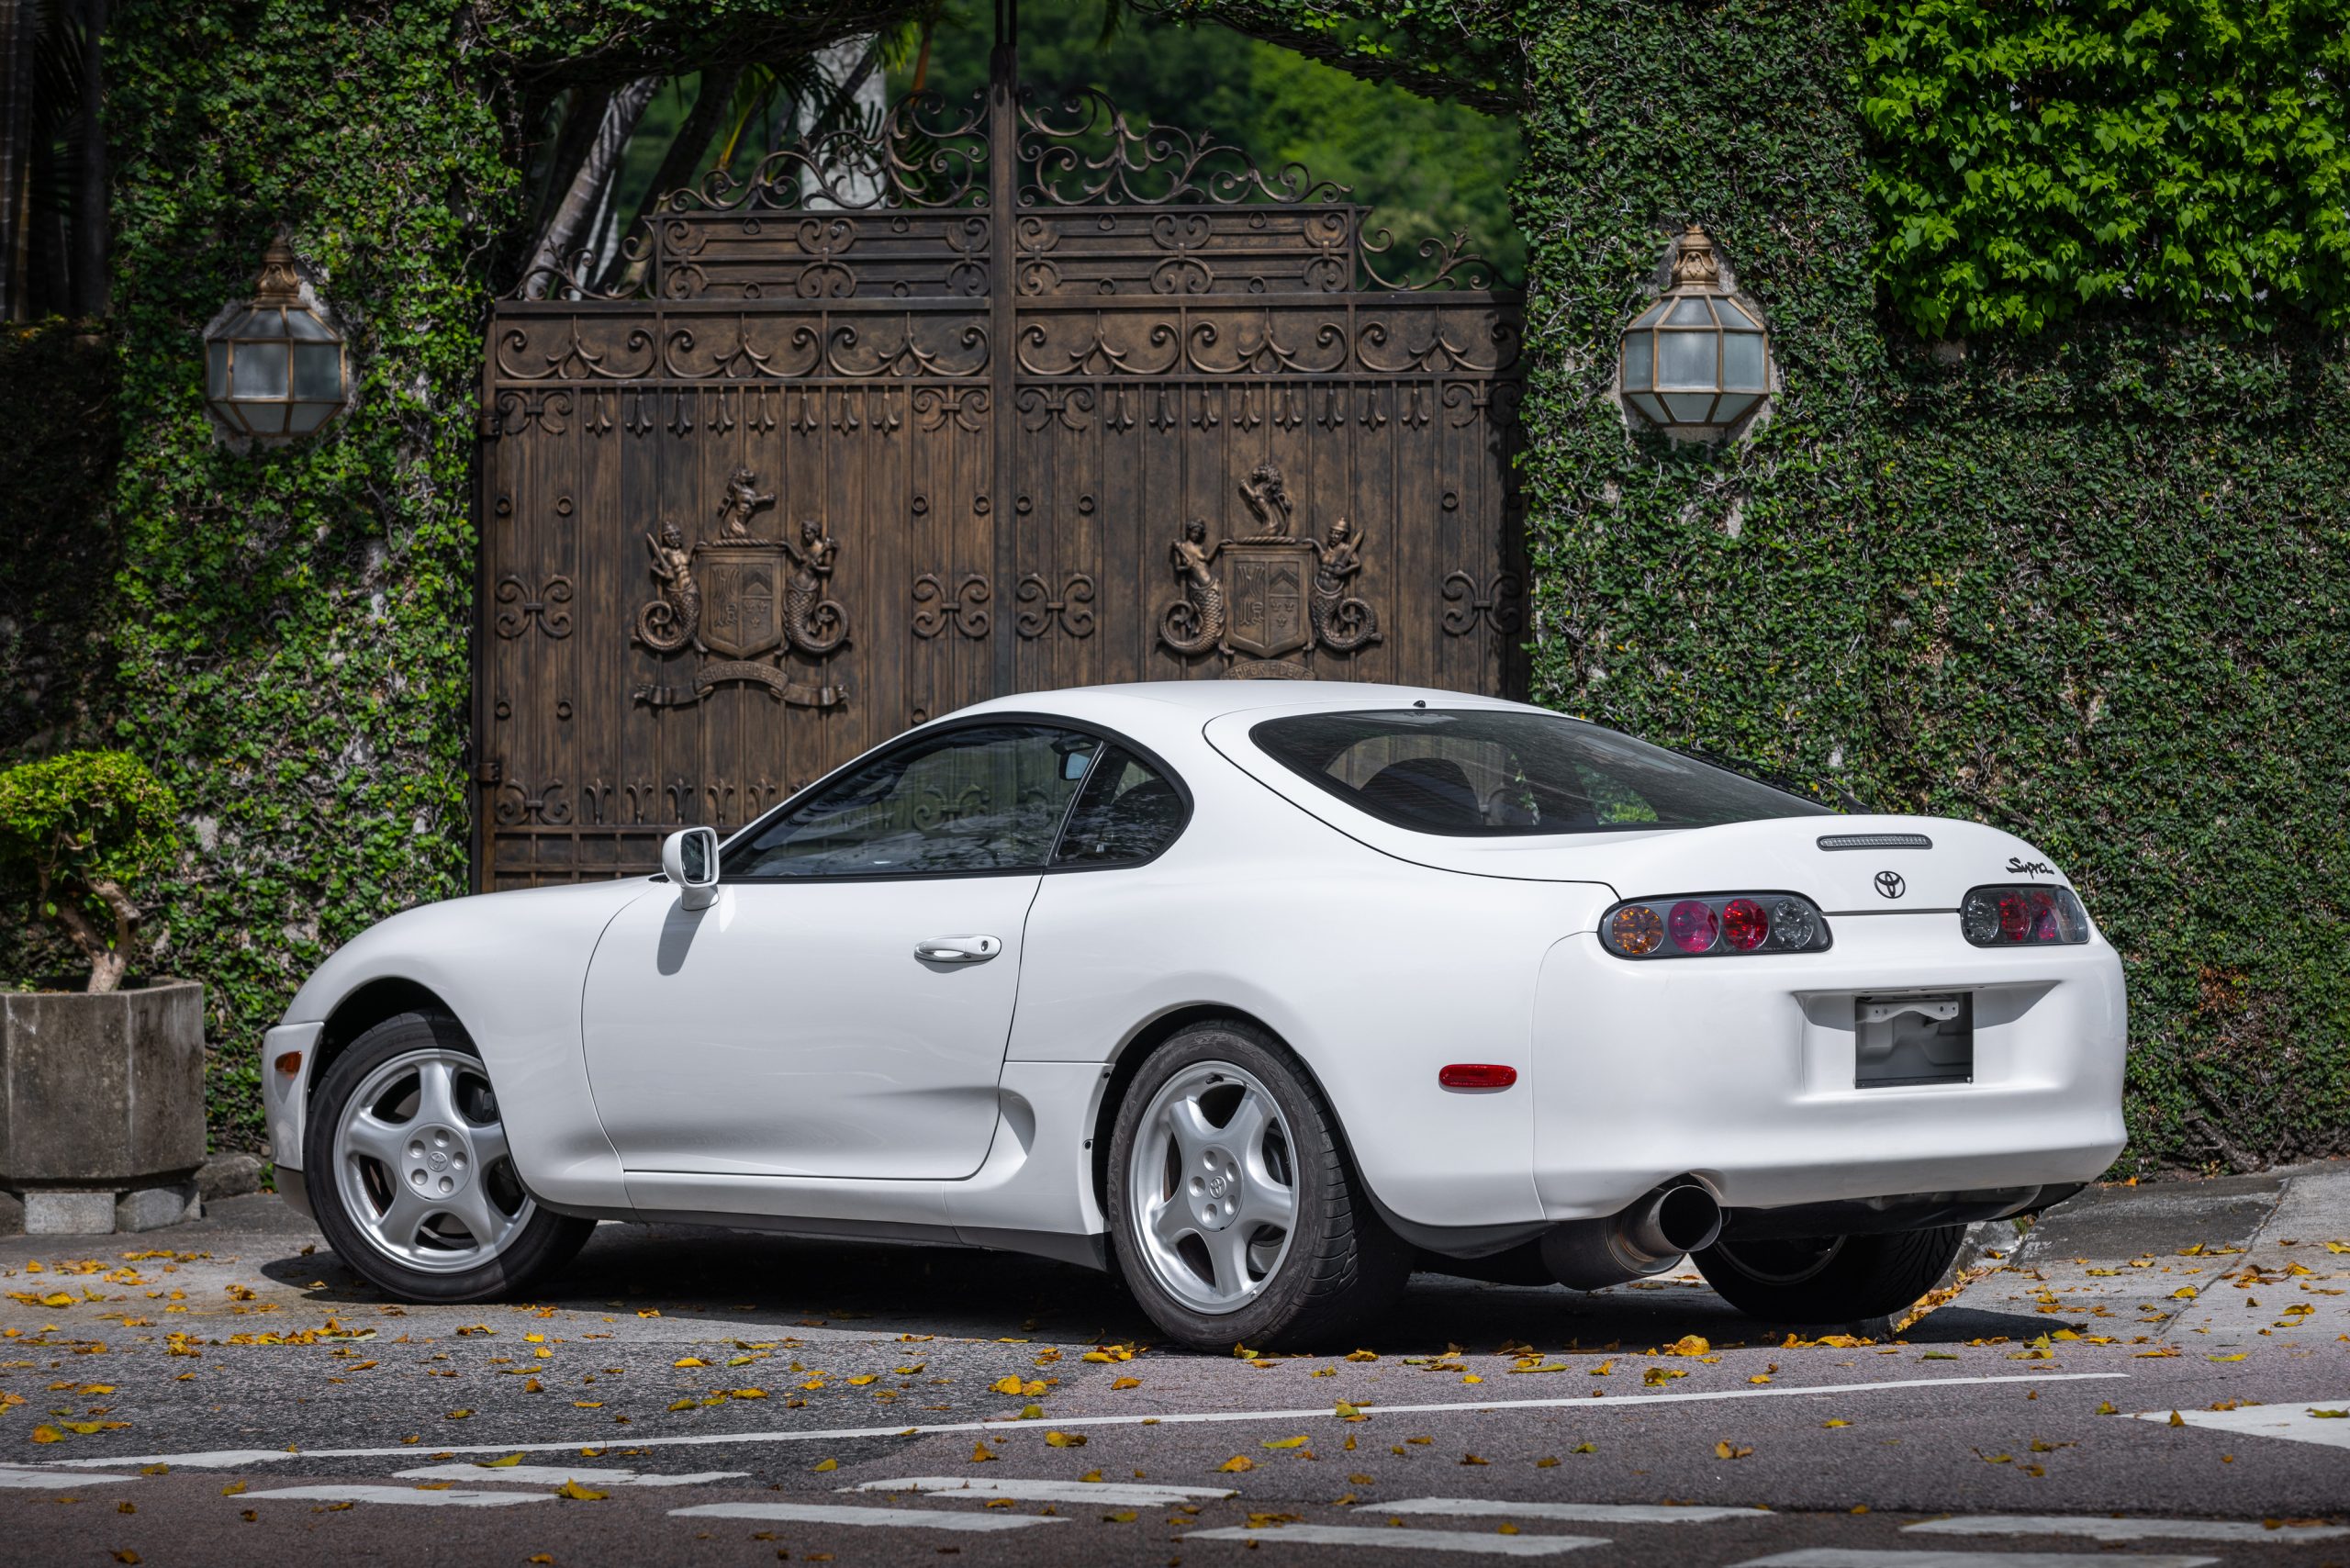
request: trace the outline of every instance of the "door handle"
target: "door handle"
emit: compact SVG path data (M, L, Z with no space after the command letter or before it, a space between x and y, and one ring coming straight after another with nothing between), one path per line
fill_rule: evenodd
M917 958L927 962L949 964L968 964L983 962L994 958L1003 949L1001 940L995 936L980 935L935 937L918 942L913 951Z

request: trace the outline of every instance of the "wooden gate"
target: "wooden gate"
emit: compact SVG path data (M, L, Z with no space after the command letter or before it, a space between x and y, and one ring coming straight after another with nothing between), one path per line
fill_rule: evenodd
M1362 207L1295 166L1270 174L1214 139L1129 121L1098 95L1046 104L1015 88L1011 51L999 49L987 100L960 114L927 95L899 104L873 140L844 135L770 155L752 176L671 194L629 249L625 291L572 275L535 277L495 311L484 377L476 884L488 889L649 872L677 824L740 825L826 770L911 725L993 694L1075 684L1221 676L1399 680L1486 693L1516 689L1524 591L1511 457L1516 434L1518 314L1460 246L1422 246L1415 277L1395 276Z

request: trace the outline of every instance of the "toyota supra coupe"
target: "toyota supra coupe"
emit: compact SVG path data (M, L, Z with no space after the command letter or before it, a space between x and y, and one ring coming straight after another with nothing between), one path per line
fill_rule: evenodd
M1969 1222L2035 1211L2098 1174L2120 1151L2126 1018L2121 966L2049 857L2007 832L1954 819L1842 814L1747 776L1539 708L1428 689L1205 680L1027 693L928 722L821 779L730 837L690 826L666 840L662 875L457 899L386 919L325 961L266 1038L263 1073L280 1189L352 1268L395 1297L454 1303L516 1292L574 1255L597 1220L664 1220L1013 1249L1115 1270L1167 1336L1192 1346L1333 1342L1391 1300L1413 1270L1597 1290L1693 1262L1734 1307L1774 1323L1852 1323L1902 1309L1937 1283Z

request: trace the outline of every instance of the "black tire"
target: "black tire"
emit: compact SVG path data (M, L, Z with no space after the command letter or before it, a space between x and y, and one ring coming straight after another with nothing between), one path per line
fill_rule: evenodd
M1152 1053L1125 1089L1113 1126L1107 1182L1110 1236L1121 1275L1145 1311L1171 1338L1194 1349L1301 1347L1318 1341L1335 1348L1392 1304L1410 1274L1412 1254L1380 1220L1347 1156L1334 1114L1286 1050L1264 1033L1237 1021L1199 1023L1181 1030ZM1286 1126L1295 1217L1286 1248L1251 1300L1229 1312L1200 1312L1170 1293L1155 1275L1134 1234L1129 1170L1143 1116L1156 1094L1179 1074L1200 1064L1226 1064L1250 1074L1270 1092Z
M588 1240L597 1222L556 1214L538 1205L507 1246L482 1265L450 1273L408 1267L371 1242L348 1207L339 1173L335 1137L348 1103L374 1071L403 1055L431 1048L482 1059L459 1023L443 1014L409 1013L384 1021L366 1031L336 1058L310 1097L305 1136L305 1186L320 1229L336 1256L361 1276L396 1299L418 1303L460 1304L508 1297L573 1260Z
M1966 1226L1956 1225L1908 1232L1783 1240L1722 1241L1692 1256L1711 1288L1742 1313L1763 1321L1796 1326L1851 1324L1899 1314L1934 1288L1956 1257Z

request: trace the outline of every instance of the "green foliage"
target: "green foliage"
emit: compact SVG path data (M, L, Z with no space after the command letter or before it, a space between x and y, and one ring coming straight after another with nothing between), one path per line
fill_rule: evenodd
M1024 6L1021 20L1021 76L1046 97L1088 88L1105 92L1136 124L1148 120L1214 136L1242 148L1270 175L1292 163L1376 203L1370 228L1393 231L1393 274L1421 242L1463 233L1510 286L1523 274L1524 249L1512 216L1508 192L1521 159L1516 124L1459 104L1433 102L1394 84L1371 83L1284 48L1214 25L1181 26L1145 16L1127 17L1104 39L1100 5L1068 3ZM928 84L957 101L985 89L990 36L979 25L949 23L934 38ZM903 90L909 72L893 78L892 90Z
M87 951L95 968L91 991L112 989L112 980L98 979L109 965L116 980L129 955L121 949L135 914L140 884L167 868L176 850L174 798L137 758L120 751L76 751L0 771L0 870L30 882L36 916L56 923ZM95 924L103 920L118 924L117 935L108 938Z
M1741 0L1701 12L1618 0L1562 7L1535 39L1521 216L1530 241L1527 502L1537 577L1536 697L1648 735L1752 757L1797 777L1835 779L1884 809L1982 819L2027 836L2073 876L2126 965L2132 1014L2124 1170L2250 1165L2350 1148L2350 849L2336 782L2350 772L2339 649L2350 613L2350 373L2338 342L2288 325L2254 342L2122 320L1938 360L1878 307L1864 128L1850 67L1858 39L1794 0ZM1672 230L1699 218L1768 312L1786 389L1750 442L1714 450L1630 434L1606 389L1615 332L1639 308Z
M2335 325L2350 323L2350 0L2282 0L2165 8L2140 0L1851 0L1863 32L1861 111L1878 141L1878 157L1863 177L1881 229L1874 253L1897 305L1927 335L2039 330L2089 307L2130 303L2182 320L2235 328L2267 327L2288 308Z

